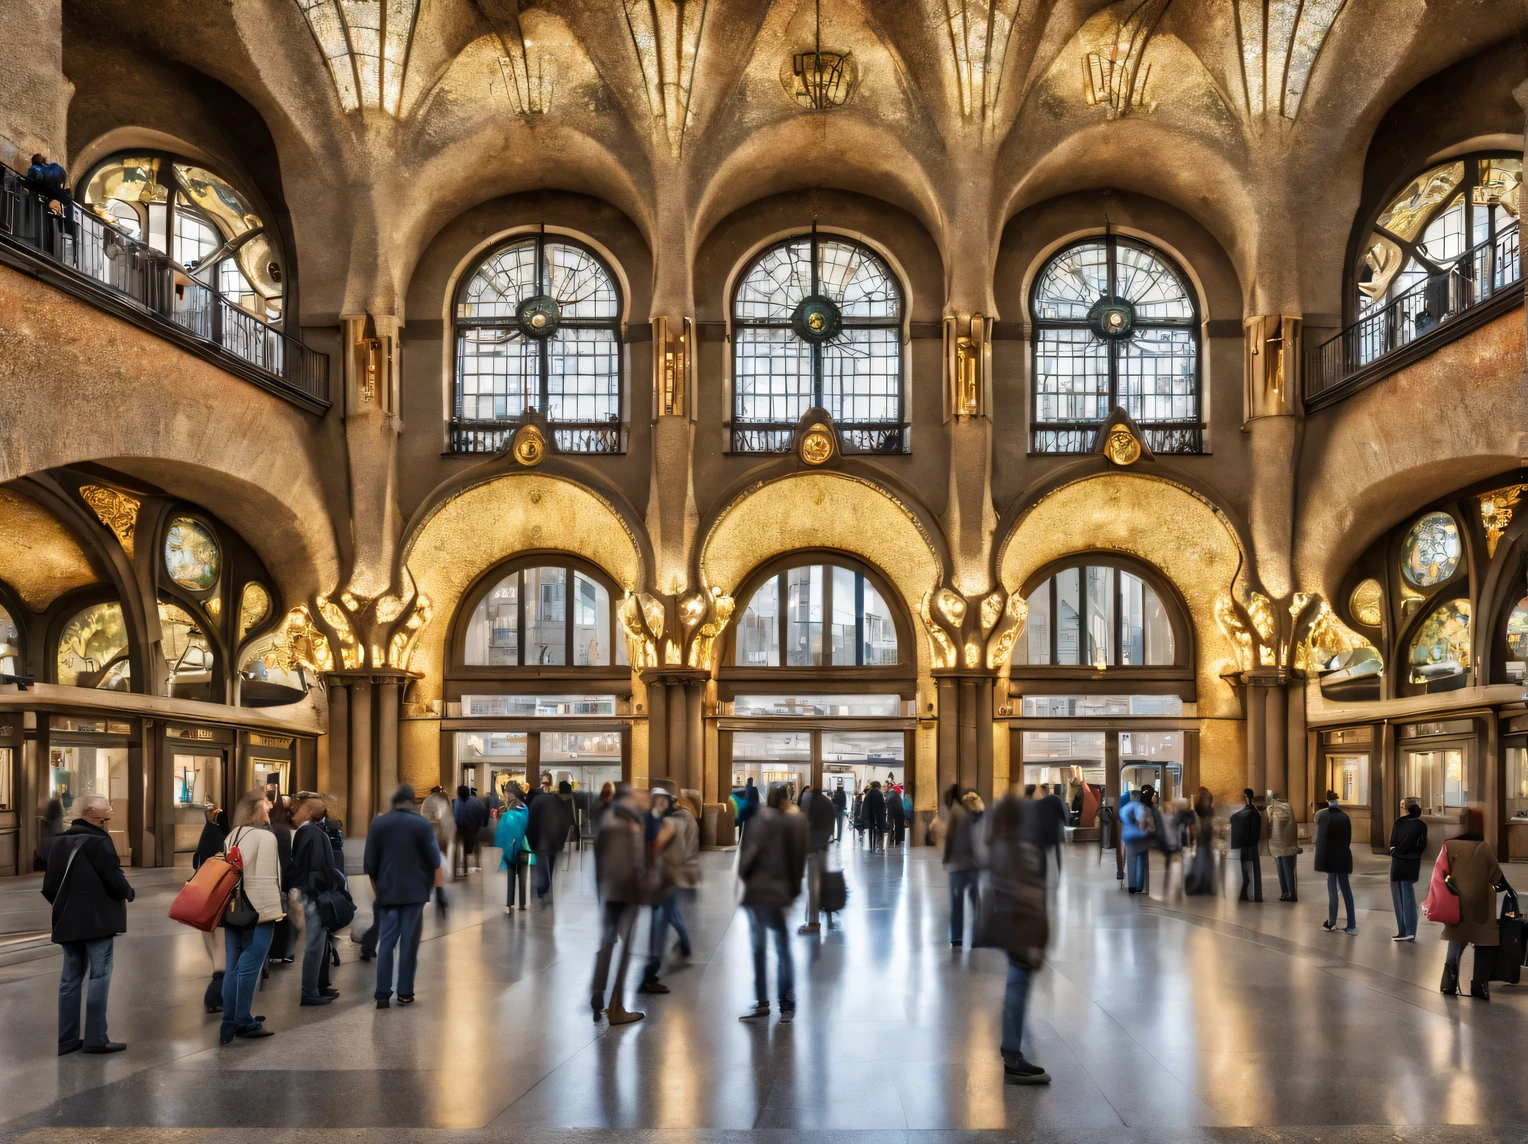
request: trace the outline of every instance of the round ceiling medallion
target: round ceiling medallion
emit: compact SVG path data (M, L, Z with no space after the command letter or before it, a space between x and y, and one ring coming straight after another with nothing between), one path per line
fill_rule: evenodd
M1095 334L1106 339L1124 339L1133 333L1135 318L1134 308L1128 300L1105 295L1094 303L1088 314L1088 321Z
M561 310L557 300L547 295L537 295L522 301L517 311L517 318L521 331L528 337L539 339L546 338L555 332L560 322Z
M515 460L523 466L534 467L544 459L546 452L546 442L541 432L535 425L525 425L515 435L512 451Z
M842 323L841 310L831 299L818 295L807 296L798 306L791 319L793 329L802 339L814 344L820 344L829 340L839 333Z
M832 437L826 426L820 423L814 423L803 437L801 447L801 457L805 463L815 466L823 464L831 457L833 449Z
M1110 429L1103 450L1110 461L1119 466L1130 466L1142 456L1141 443L1125 424L1117 424Z

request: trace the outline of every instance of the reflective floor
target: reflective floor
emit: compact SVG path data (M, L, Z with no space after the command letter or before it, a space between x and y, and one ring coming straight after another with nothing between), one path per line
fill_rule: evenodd
M949 947L945 874L927 847L874 855L842 846L851 896L840 926L818 938L794 937L800 1011L794 1025L739 1023L737 1016L753 997L747 923L736 911L731 853L703 854L706 879L688 919L696 951L690 966L666 972L671 995L636 998L648 1019L618 1030L591 1022L586 1004L596 937L592 854L574 855L558 874L556 907L506 915L503 877L491 871L455 885L447 918L426 914L417 1005L378 1012L371 1003L373 973L347 944L335 980L344 996L329 1008L299 1010L297 966L275 968L256 1005L277 1037L218 1048L216 1021L200 1008L208 967L199 937L164 916L179 878L171 871L138 871L129 934L117 941L109 1029L131 1048L117 1057L54 1057L57 953L47 946L0 936L0 1139L84 1140L90 1127L422 1129L422 1139L462 1137L570 1141L587 1134L552 1129L703 1130L660 1137L721 1141L731 1129L787 1138L835 1138L841 1130L876 1130L879 1139L932 1130L1001 1130L993 1139L1197 1139L1216 1126L1284 1128L1276 1133L1208 1132L1207 1139L1316 1139L1299 1125L1500 1125L1502 1139L1519 1138L1528 1119L1528 991L1501 987L1490 1004L1438 995L1443 945L1427 922L1417 945L1396 945L1383 862L1364 856L1354 881L1360 909L1358 937L1322 932L1326 890L1306 866L1299 905L1280 905L1270 863L1266 904L1181 897L1157 860L1149 899L1119 890L1111 855L1071 848L1057 892L1050 963L1035 979L1026 1052L1054 1075L1049 1089L1004 1087L997 1047L1004 958ZM47 924L35 878L0 885L0 921L15 932ZM1497 1139L1496 1133L1402 1132L1364 1139Z

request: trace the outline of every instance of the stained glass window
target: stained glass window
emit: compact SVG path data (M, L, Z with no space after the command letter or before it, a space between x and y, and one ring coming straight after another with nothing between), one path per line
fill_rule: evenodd
M173 519L167 529L164 547L165 568L169 576L177 585L195 592L207 591L216 585L220 568L220 554L216 540L206 528L191 518L182 516Z
M1476 155L1444 162L1418 174L1381 210L1361 247L1360 262L1355 275L1359 317L1406 297L1410 300L1402 308L1407 321L1400 335L1406 340L1443 319L1452 305L1446 278L1455 269L1485 290L1517 279L1517 239L1523 157ZM1365 347L1365 359L1391 347ZM1432 297L1423 293L1430 283L1434 288Z
M887 603L869 578L854 569L833 565L808 564L789 568L761 583L741 615L735 642L733 663L740 667L781 667L781 646L786 647L784 666L887 666L899 663L896 626Z
M1515 606L1509 616L1506 628L1506 637L1508 648L1508 661L1507 674L1511 681L1521 683L1528 677L1528 596L1524 596Z
M161 648L167 665L166 694L175 697L211 698L210 688L215 657L204 632L188 612L177 604L160 602L158 606L161 634Z
M121 605L114 601L92 605L75 614L65 625L59 637L56 655L57 681L60 685L120 691L131 690L131 677L128 639Z
M904 448L902 384L902 291L887 262L860 242L811 232L781 242L760 254L741 277L734 299L733 449L737 451L784 451L790 447L790 431L809 407L823 407L844 429L846 447L865 451L900 452Z
M1424 588L1434 586L1448 579L1457 568L1461 552L1461 544L1457 524L1449 514L1441 512L1431 512L1419 519L1407 534L1402 549L1402 573L1411 584Z
M589 574L563 565L523 567L506 575L483 593L473 608L464 633L463 663L469 666L504 667L627 665L625 637L616 620L609 589Z
M1446 602L1435 609L1423 622L1412 642L1409 658L1411 683L1430 683L1465 673L1470 668L1470 634L1471 606L1469 601L1460 599Z
M538 236L509 243L494 250L468 278L458 294L456 307L457 365L454 419L459 423L514 422L528 409L542 412L549 421L603 427L620 424L622 405L622 365L619 293L612 274L592 252L574 243ZM583 437L558 437L561 447L578 449ZM587 451L618 451L607 447Z
M1099 426L1118 407L1123 407L1143 428L1154 452L1196 453L1204 449L1199 397L1199 328L1197 306L1185 277L1162 255L1141 244L1111 235L1077 243L1056 254L1037 276L1032 305L1034 321L1034 385L1030 450L1039 453L1075 453L1092 451Z
M1027 597L1028 612L1023 635L1016 645L1013 663L1032 666L1055 664L1074 666L1163 666L1177 663L1173 623L1161 597L1143 578L1127 570L1103 563L1062 569L1036 587Z

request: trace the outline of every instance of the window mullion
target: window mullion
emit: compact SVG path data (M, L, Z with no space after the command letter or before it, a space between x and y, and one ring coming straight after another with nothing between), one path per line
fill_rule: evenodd
M776 578L778 636L777 641L777 666L787 666L789 657L787 641L788 625L788 599L786 594L787 582L786 572L781 571Z
M516 596L517 602L517 632L516 637L518 666L525 666L526 628L525 585L523 569L515 573L517 580Z
M824 660L827 665L831 665L834 661L832 642L834 622L834 587L832 583L832 566L824 564L822 577L823 585L822 607L823 613L822 635L825 654Z
M864 587L865 581L862 574L855 573L855 608L856 620L855 624L856 666L864 666Z

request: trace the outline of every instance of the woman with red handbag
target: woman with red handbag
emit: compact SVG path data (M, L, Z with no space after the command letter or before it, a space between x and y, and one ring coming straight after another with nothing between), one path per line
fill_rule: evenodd
M1466 833L1443 843L1447 864L1446 882L1458 900L1458 919L1444 925L1442 937L1448 943L1446 962L1440 987L1442 994L1458 995L1460 960L1465 946L1472 943L1476 948L1470 993L1472 997L1489 1000L1488 983L1500 938L1496 913L1496 892L1510 889L1490 848L1483 838L1483 815L1478 809L1466 810Z

